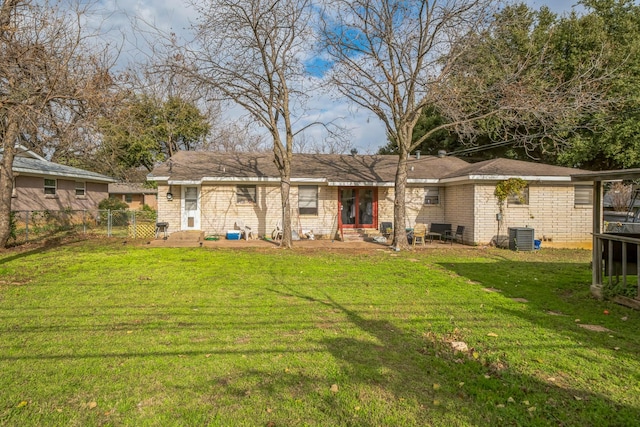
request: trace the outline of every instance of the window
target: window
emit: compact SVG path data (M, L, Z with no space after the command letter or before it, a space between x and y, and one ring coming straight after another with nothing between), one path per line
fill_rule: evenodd
M57 187L55 179L44 179L44 191L45 195L52 195L52 196L56 195L56 187Z
M132 194L125 194L124 196L126 204L127 203L132 203L133 199Z
M318 186L298 186L298 207L300 215L318 215Z
M425 187L425 191L424 202L425 205L438 205L439 203L439 187Z
M593 205L593 187L589 185L575 185L574 188L574 203L576 206L581 205Z
M236 190L236 198L237 204L249 204L256 203L256 186L255 185L251 186L238 186Z
M528 205L529 203L529 187L527 186L521 190L520 194L510 194L507 199L507 204L510 205Z
M85 182L75 182L75 193L76 197L84 197L86 194Z

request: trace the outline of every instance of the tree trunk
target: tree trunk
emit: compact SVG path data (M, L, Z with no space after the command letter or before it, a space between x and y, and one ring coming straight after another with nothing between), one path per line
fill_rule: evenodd
M292 226L290 200L290 167L286 167L287 171L281 179L282 218L283 233L281 243L281 247L289 249L292 248Z
M394 233L392 245L393 247L405 249L409 247L405 229L406 225L406 214L405 210L406 202L407 165L408 163L407 154L404 150L400 150L400 155L395 180L394 213Z
M13 120L7 118L8 125L6 129L2 143L3 147L2 163L0 166L0 247L5 248L11 235L11 206L13 187L13 172L12 167L15 154L15 141L17 140L19 127L17 121Z

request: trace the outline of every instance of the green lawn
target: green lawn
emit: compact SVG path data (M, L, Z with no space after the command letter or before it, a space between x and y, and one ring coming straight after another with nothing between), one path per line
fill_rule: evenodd
M0 426L174 425L275 426L403 426L408 425L459 426L513 425L628 426L640 423L640 314L629 309L592 299L588 291L591 278L588 252L544 249L535 253L488 249L453 249L445 245L421 251L393 253L387 250L358 253L316 251L181 249L137 247L116 242L78 242L55 248L0 252ZM455 353L452 348L451 342L464 341L469 350ZM581 328L580 324L603 326L611 331L599 332Z

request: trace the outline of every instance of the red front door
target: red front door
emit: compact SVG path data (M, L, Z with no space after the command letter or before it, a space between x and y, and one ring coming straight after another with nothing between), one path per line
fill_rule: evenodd
M339 190L339 219L341 228L375 228L377 221L377 193L374 188L350 187L344 187Z

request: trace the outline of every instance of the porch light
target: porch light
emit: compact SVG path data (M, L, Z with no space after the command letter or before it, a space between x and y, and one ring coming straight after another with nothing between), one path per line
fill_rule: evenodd
M166 195L166 197L168 201L172 201L173 199L173 194L171 192L167 192Z

